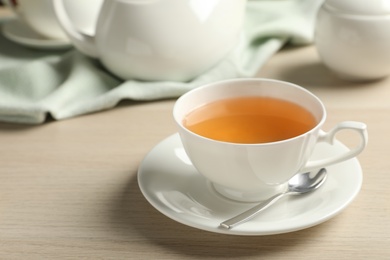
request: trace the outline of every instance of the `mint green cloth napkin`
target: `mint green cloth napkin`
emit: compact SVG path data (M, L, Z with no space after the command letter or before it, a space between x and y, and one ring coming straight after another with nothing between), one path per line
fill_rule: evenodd
M20 46L9 41L0 34L0 121L33 124L44 123L49 113L56 121L88 113L100 111L115 107L120 101L125 99L143 101L178 97L189 90L210 82L233 78L254 76L265 62L288 42L292 44L308 44L312 42L316 14L323 0L248 0L244 34L238 46L223 60L207 72L188 82L145 82L133 80L122 81L107 73L100 65L98 61L90 59L74 49L63 52L37 51Z

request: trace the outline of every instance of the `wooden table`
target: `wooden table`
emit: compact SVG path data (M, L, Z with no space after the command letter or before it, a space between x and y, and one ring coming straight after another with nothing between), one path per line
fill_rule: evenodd
M341 213L327 222L314 227L296 232L269 236L230 236L203 231L180 224L166 217L151 206L142 195L137 183L137 170L142 159L159 141L176 132L171 113L175 100L165 100L145 103L123 102L115 109L61 121L51 121L39 126L34 126L0 123L0 259L196 259L200 258L249 259L390 259L390 161L389 157L390 137L390 78L379 81L366 83L350 83L338 79L322 65L313 46L295 48L285 48L272 58L261 70L257 76L291 81L307 88L323 100L328 110L328 119L325 126L325 131L341 120L355 120L367 123L369 132L369 145L359 158L364 174L363 186L357 198ZM339 139L349 145L355 141L352 136L340 135Z

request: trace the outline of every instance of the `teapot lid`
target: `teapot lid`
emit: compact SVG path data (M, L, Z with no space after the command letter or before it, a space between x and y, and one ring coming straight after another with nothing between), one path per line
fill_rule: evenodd
M337 13L340 13L356 15L385 15L390 14L390 0L325 0L324 7L330 11Z

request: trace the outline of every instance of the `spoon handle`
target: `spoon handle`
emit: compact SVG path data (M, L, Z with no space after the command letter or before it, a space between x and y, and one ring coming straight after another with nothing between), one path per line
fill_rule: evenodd
M273 204L289 192L284 192L275 195L255 206L244 212L240 214L221 223L220 222L220 226L226 229L230 229L237 225L238 225L247 221L251 219L259 213L261 212Z

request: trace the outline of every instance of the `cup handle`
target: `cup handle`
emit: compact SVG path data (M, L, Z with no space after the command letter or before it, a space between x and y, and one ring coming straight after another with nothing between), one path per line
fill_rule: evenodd
M368 139L367 128L366 124L359 122L350 121L346 121L338 124L332 129L328 132L321 132L317 141L318 142L325 142L331 144L334 142L336 133L342 130L351 130L355 131L360 135L361 141L356 147L352 149L345 153L328 158L313 161L309 161L299 172L305 172L326 167L330 165L338 163L352 158L356 156L362 152L366 146Z

